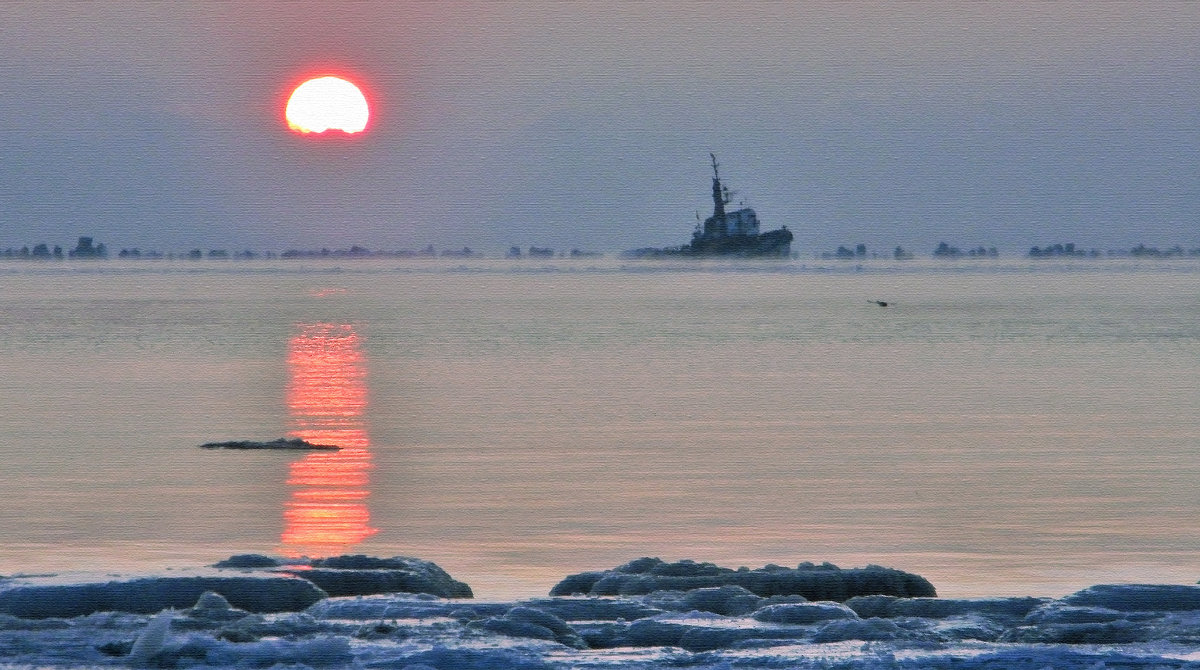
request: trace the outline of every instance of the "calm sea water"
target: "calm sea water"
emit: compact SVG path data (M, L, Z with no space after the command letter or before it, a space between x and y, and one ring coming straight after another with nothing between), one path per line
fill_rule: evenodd
M234 553L411 555L435 561L487 598L543 594L566 573L610 567L643 555L752 566L826 560L848 567L876 563L922 573L945 595L1059 594L1104 581L1195 582L1200 576L1200 262L804 263L677 267L601 259L594 261L465 262L7 263L0 265L0 574L65 569L133 570L206 564ZM335 453L209 451L196 447L205 441L301 436L347 447Z

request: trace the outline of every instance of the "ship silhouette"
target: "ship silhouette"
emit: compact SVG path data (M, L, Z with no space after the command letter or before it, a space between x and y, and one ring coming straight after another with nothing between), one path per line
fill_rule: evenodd
M731 193L721 182L719 175L719 165L714 154L710 153L713 168L712 195L714 206L713 214L696 227L690 244L677 247L637 249L625 252L624 256L653 258L664 257L789 257L793 234L784 226L778 229L760 233L760 226L756 213L752 208L746 207L732 211L726 211Z

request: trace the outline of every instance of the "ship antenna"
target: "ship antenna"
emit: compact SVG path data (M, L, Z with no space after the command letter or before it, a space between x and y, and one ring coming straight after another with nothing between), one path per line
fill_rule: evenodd
M712 186L712 194L714 205L714 212L713 216L715 220L723 222L725 215L724 205L727 201L727 197L723 193L718 171L718 165L714 153L710 152L714 174Z

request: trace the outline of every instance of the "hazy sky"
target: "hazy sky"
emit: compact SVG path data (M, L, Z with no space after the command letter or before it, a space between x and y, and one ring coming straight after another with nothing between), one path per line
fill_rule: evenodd
M789 226L801 255L859 242L882 251L898 244L925 252L941 239L958 246L994 245L1014 253L1036 244L1072 241L1099 248L1200 243L1200 2L977 3L536 3L114 2L0 3L0 247L46 242L67 246L86 233L113 247L257 249L365 246L380 249L469 246L488 252L528 245L608 251L687 242L697 213L710 214L708 152L716 152L735 197L756 209L765 227ZM353 73L373 102L372 126L354 142L311 142L290 133L281 119L286 96L304 74Z

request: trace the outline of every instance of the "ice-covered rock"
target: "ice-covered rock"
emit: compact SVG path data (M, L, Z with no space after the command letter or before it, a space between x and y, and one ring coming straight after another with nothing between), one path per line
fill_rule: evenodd
M196 636L168 646L155 657L155 666L163 668L192 667L196 666L226 668L338 668L354 667L354 658L349 639L340 637L321 637L310 639L274 639L249 642L233 642L207 637Z
M520 604L553 614L568 622L577 621L595 621L634 620L662 614L663 610L646 601L593 597L562 597L560 598L537 598L524 601Z
M289 575L312 582L333 597L393 593L423 593L445 598L470 598L474 595L468 585L454 579L444 570L432 562L416 558L400 556L384 558L361 555L345 555L326 558L288 562L274 557L255 554L239 554L214 564L215 568L231 570L275 572Z
M312 582L333 596L366 595L403 592L410 593L423 593L445 598L470 598L474 595L468 585L453 578L433 562L407 557L378 558L361 555L349 555L313 560L311 569L298 570L291 574Z
M800 595L809 600L829 600L841 602L856 596L878 594L906 597L936 597L936 590L928 581L917 575L879 566L868 566L864 568L842 569L827 563L822 565L802 564L793 569L770 565L755 570L723 568L710 563L698 563L688 560L668 564L656 558L641 558L608 571L581 573L569 576L557 584L549 594L553 596L581 594L590 595L643 595L658 591L687 591L725 586L739 586L760 597L783 595Z
M1106 622L1057 624L1038 626L1020 627L1009 632L1002 639L1007 642L1039 643L1046 644L1124 644L1151 639L1153 631L1145 625L1125 620Z
M682 603L690 610L697 610L730 616L738 616L750 613L759 607L764 599L741 586L731 585L697 589L685 592Z
M1029 612L1022 623L1032 626L1060 624L1105 623L1125 618L1126 613L1102 607L1087 607L1068 605L1060 601L1048 603Z
M190 576L179 575L121 578L100 582L91 581L73 582L62 577L47 577L10 580L0 587L0 612L28 618L73 617L97 612L116 611L143 613L156 613L166 608L185 608L195 604L202 594L209 591L222 595L234 606L252 612L277 612L302 610L328 595L310 581L285 575L269 574L241 575L199 574Z
M473 624L478 628L509 636L551 640L572 648L579 649L587 648L587 645L574 629L557 616L534 608L519 606L511 609L500 617L492 617Z
M838 619L859 619L854 610L840 603L828 602L810 602L805 603L769 605L754 612L751 617L760 622L797 625L808 625L820 622Z
M367 620L374 619L411 619L450 618L465 622L495 616L501 616L514 605L507 603L493 603L442 599L424 594L380 594L369 596L331 598L318 602L305 611L312 616L325 619Z
M213 591L206 591L200 597L192 608L181 612L175 623L175 627L183 629L206 629L240 620L248 616L250 612L232 607L226 598L220 594Z
M716 615L699 616L700 612L693 612L676 619L659 619L657 631L653 626L642 626L642 622L635 622L630 627L630 641L634 644L654 639L651 633L667 636L679 635L672 645L691 652L706 652L719 649L734 648L749 644L766 646L810 641L813 632L811 628L794 626L757 626L747 625L747 619L724 617Z
M1122 612L1151 611L1185 611L1200 610L1200 586L1190 585L1155 584L1120 584L1116 585L1096 585L1062 598L1061 602L1067 605L1089 607L1100 607Z
M923 626L917 624L918 619L895 619L906 624L923 639L944 641L948 642L973 640L984 641L998 641L1010 630L1010 626L1003 621L981 614L966 614L931 620Z
M269 556L257 554L237 554L210 566L219 569L244 569L267 568L278 567L285 564L282 559Z
M629 644L633 646L678 646L681 638L688 629L687 625L673 621L663 621L656 617L634 621L627 629L626 636Z
M701 588L688 591L656 591L645 595L642 599L646 604L662 610L681 612L694 610L734 616L747 614L762 606L767 600L739 586L728 585L726 586Z
M971 598L966 599L920 598L900 598L882 595L852 597L844 603L862 618L924 617L938 619L969 614L981 614L1018 620L1034 609L1049 602L1049 599L1026 597Z
M865 641L886 641L904 638L907 632L891 620L875 618L866 619L846 618L847 619L832 620L821 627L811 640L816 643L823 643L840 642L852 640Z

